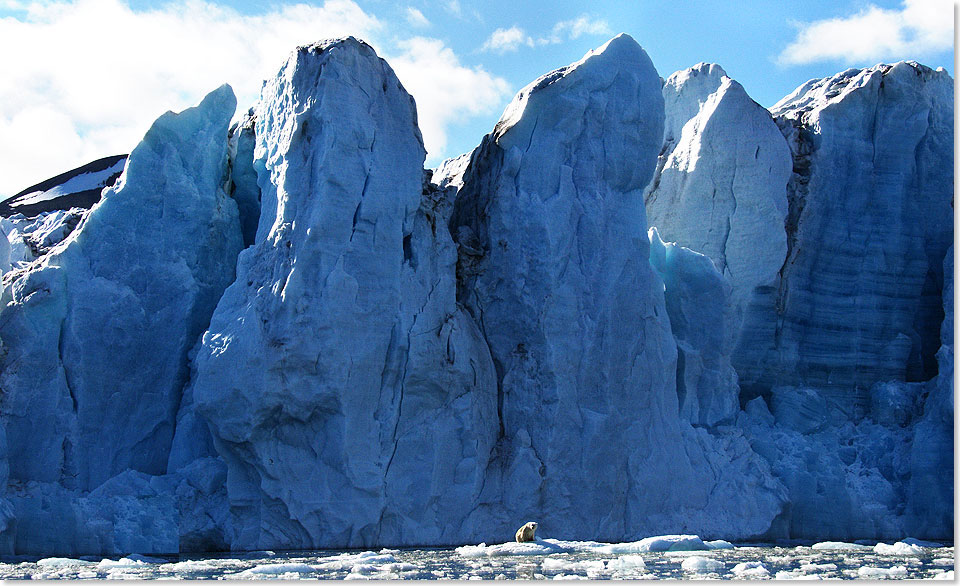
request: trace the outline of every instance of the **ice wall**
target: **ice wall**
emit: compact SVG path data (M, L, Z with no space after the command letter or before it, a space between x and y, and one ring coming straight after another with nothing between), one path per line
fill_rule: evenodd
M236 282L225 292L199 350L193 395L198 413L209 422L216 448L227 464L231 520L230 546L237 549L334 547L462 543L479 530L466 517L476 505L497 429L494 369L482 338L474 323L458 309L455 297L456 251L446 227L450 194L424 185L424 152L413 102L387 64L365 43L350 38L300 47L265 86L256 110L255 167L262 192L262 206L255 244L240 255Z
M788 252L775 294L749 308L734 361L743 389L753 396L778 385L811 385L834 397L849 414L863 414L871 385L884 380L923 381L934 376L942 310L943 257L953 235L952 202L953 83L948 74L910 62L848 71L803 85L771 109L792 150L794 172L788 186L789 212L786 224Z
M655 227L649 229L651 265L664 282L664 295L672 332L677 344L677 393L682 417L692 424L710 426L731 422L739 410L739 390L736 374L730 362L732 347L729 329L735 326L730 299L732 288L729 282L716 268L710 258L675 243L664 243Z
M766 296L774 289L787 252L787 240L783 226L787 213L786 187L791 168L791 156L785 140L768 112L751 99L740 84L728 77L719 65L701 63L691 68L676 72L667 79L662 90L665 102L666 124L656 172L645 193L646 207L650 225L656 227L663 238L708 256L732 285L729 303L731 312L727 344L735 344L739 336L742 317L753 298Z
M538 519L542 531L577 539L613 540L665 531L734 532L743 536L764 531L781 506L777 489L741 436L721 442L681 420L676 389L676 347L664 302L662 282L650 266L643 189L652 175L663 132L663 102L658 74L640 46L622 34L576 63L543 76L518 93L495 128L474 153L463 175L450 228L460 247L458 294L484 333L496 366L500 442L487 481L485 505L498 534L509 538L506 525L523 516Z
M103 485L123 473L158 475L165 473L175 418L188 372L187 354L205 329L222 290L233 280L235 261L241 242L236 206L221 190L226 170L226 131L236 103L232 90L225 85L209 94L197 107L159 117L130 156L124 174L67 239L4 286L0 335L6 352L2 359L0 418L6 432L10 490L8 494L18 513L18 551L45 553L87 548L102 552L116 546L96 536L136 517L141 523L162 513L145 494L123 489L118 496ZM161 496L172 502L173 494Z

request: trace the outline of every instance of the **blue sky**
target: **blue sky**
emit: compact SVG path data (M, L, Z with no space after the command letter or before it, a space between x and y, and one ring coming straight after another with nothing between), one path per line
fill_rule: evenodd
M247 1L224 3L195 0L0 0L0 137L0 195L10 195L31 184L101 156L129 151L153 120L166 109L178 110L198 102L206 92L227 81L236 89L242 107L254 101L261 79L272 74L295 44L351 33L367 40L392 64L401 80L417 100L430 164L471 149L493 126L514 93L541 74L570 63L618 32L627 32L643 46L663 77L701 61L718 63L760 103L768 107L808 79L830 75L847 68L911 58L954 74L952 0L808 0L792 2L745 0L734 2L712 0L555 2L443 0L328 0L304 3Z

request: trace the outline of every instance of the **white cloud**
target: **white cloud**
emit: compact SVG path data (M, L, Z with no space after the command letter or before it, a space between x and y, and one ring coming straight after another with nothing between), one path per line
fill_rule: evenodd
M413 7L406 7L406 20L411 26L419 28L425 28L430 26L430 21L425 17L421 11Z
M514 26L508 29L498 28L492 33L480 48L480 52L494 52L502 54L517 51L520 46L534 46L534 40L526 34L523 29Z
M0 63L0 180L0 192L9 195L33 183L100 156L128 152L137 143L152 121L166 110L178 110L196 103L205 93L226 81L232 84L242 106L255 101L262 79L273 74L295 45L347 34L369 36L383 26L350 0L328 0L320 6L290 5L261 16L245 16L227 8L196 0L138 13L119 0L78 0L72 3L39 1L23 5L25 16L0 19Z
M437 40L430 46L438 52L431 57L420 50L424 39L381 47L378 39L393 38L382 22L350 0L327 0L316 6L301 4L279 6L262 15L247 15L201 0L188 0L147 11L133 11L124 0L38 0L21 3L22 14L0 19L0 83L0 194L11 195L29 185L102 156L130 152L156 117L168 110L179 110L197 103L205 94L226 81L233 86L242 109L256 100L262 80L273 75L296 45L348 34L368 40L392 65L391 47L399 46L399 64L415 63L441 69L410 72L403 81L417 99L424 138L434 155L443 155L447 126L462 117L496 110L507 83L485 72L461 65L454 54ZM432 74L432 83L420 82Z
M582 15L577 18L571 20L558 22L553 28L549 38L539 40L540 44L553 43L559 43L568 39L576 39L584 35L613 35L612 31L606 21L601 19L592 19L586 15Z
M458 0L451 0L445 4L445 9L453 15L458 17L462 17L462 8Z
M579 38L584 35L612 35L612 31L606 21L601 19L594 19L586 15L582 15L574 19L558 22L552 27L551 32L548 36L535 39L530 36L521 28L514 26L508 29L498 28L487 39L480 48L480 52L494 52L502 54L516 51L523 46L532 47L558 43Z
M871 4L853 16L801 23L796 38L778 57L778 62L785 65L803 64L828 60L838 60L848 63L860 63L877 60L915 58L922 55L953 49L953 0L904 0L900 9L883 9Z
M507 81L492 75L479 67L471 68L463 66L452 50L436 39L416 37L398 43L401 53L388 57L389 62L406 89L416 98L419 115L419 123L429 155L428 160L432 165L451 153L445 153L448 127L468 117L487 113L502 106L503 100L510 95L511 91Z

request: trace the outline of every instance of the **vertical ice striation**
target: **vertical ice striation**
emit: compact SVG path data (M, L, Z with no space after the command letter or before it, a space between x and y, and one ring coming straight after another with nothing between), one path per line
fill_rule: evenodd
M476 532L464 524L477 499L496 433L494 368L475 324L457 308L455 293L456 250L447 230L451 194L425 185L423 148L414 103L387 64L365 43L350 38L300 47L264 87L256 112L255 166L263 196L256 242L240 255L236 282L225 292L199 350L193 395L199 412L209 422L215 445L228 466L228 491L232 514L231 547L239 549L461 543Z
M765 393L777 385L811 385L838 399L847 413L862 413L870 386L882 380L926 381L936 373L936 354L943 311L940 296L943 279L942 260L952 238L952 200L953 84L950 76L910 61L858 70L852 69L828 78L808 82L771 109L793 152L793 173L788 187L789 212L786 224L788 253L782 268L776 294L750 308L734 363L747 394Z
M670 75L663 87L666 117L664 138L656 172L645 194L649 224L656 227L663 238L708 256L731 284L731 321L728 328L729 344L737 340L744 311L755 297L762 297L775 290L778 274L786 255L787 245L783 225L787 212L786 187L791 167L790 153L786 143L769 113L750 98L739 83L729 78L719 65L702 63Z
M518 93L493 131L474 152L463 176L450 229L459 244L458 294L484 332L497 369L500 438L481 512L493 518L494 535L510 536L516 518L537 518L544 532L571 538L613 539L695 527L705 532L725 530L747 535L764 531L780 506L779 497L763 475L745 441L738 437L722 448L708 433L695 431L679 418L675 383L676 349L664 303L663 284L650 265L643 191L653 172L663 133L663 102L658 75L646 54L629 36L620 35L578 62L541 77ZM736 511L752 511L748 519L734 519Z

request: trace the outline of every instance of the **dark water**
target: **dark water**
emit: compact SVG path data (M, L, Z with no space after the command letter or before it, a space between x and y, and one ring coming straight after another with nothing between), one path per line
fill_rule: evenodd
M88 558L79 560L59 558L8 560L0 564L0 579L397 579L709 579L953 579L954 547L910 547L910 553L879 553L872 548L823 550L804 546L738 546L734 548L699 551L629 553L629 547L561 541L570 547L559 553L518 552L510 546L364 551L261 552L239 556L235 554L150 558L136 555L121 559Z

